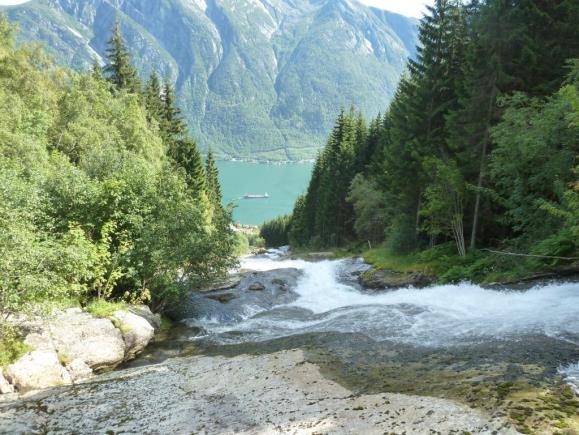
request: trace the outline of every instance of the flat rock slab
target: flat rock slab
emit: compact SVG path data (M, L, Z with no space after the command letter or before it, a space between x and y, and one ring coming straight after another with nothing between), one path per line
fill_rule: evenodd
M318 367L307 362L301 349L258 356L243 355L233 358L200 356L176 359L158 365L102 375L93 382L46 391L17 402L0 402L0 432L18 433L125 433L268 434L382 434L386 433L427 434L433 429L442 433L487 433L514 434L518 433L501 421L495 420L467 407L447 400L395 394L357 395L321 375Z

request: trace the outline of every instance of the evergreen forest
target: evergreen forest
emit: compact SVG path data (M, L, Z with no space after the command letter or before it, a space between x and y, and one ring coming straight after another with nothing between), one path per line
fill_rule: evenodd
M293 214L264 224L261 232L270 245L285 241L296 247L315 249L334 247L375 248L366 255L385 267L399 262L418 263L433 268L444 281L483 280L511 277L552 267L565 269L579 260L579 33L579 3L572 0L535 1L531 0L474 0L468 2L437 0L421 22L416 60L410 60L393 102L384 114L368 121L352 108L341 113L323 151L318 155L307 192L297 200Z

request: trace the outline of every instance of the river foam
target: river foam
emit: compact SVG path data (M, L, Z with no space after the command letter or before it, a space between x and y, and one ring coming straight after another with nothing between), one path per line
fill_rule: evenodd
M426 346L451 346L491 339L506 340L526 335L543 335L569 341L579 345L579 283L560 283L541 286L527 291L491 290L469 283L435 286L425 289L402 289L371 294L362 292L338 279L340 269L345 263L341 261L310 262L285 258L284 251L270 251L266 256L245 258L241 268L262 271L284 268L301 268L304 273L296 288L299 298L291 304L279 306L272 310L260 312L249 310L248 315L242 322L228 325L205 325L216 334L229 330L249 333L238 339L261 340L309 332L345 332L362 333L373 339Z
M530 336L544 336L579 346L579 283L560 282L538 286L527 291L486 289L471 283L435 286L424 289L407 288L373 293L363 292L339 278L347 262L330 260L314 262L288 258L283 251L271 251L265 256L245 258L242 263L242 269L265 271L283 268L297 268L304 271L295 290L299 296L294 302L265 310L249 311L242 321L227 324L206 322L202 325L213 340L223 343L257 342L300 334L332 332L362 334L376 341L386 341L407 345L438 348L477 344L493 341L520 341ZM579 365L564 367L561 372L575 389L579 389Z

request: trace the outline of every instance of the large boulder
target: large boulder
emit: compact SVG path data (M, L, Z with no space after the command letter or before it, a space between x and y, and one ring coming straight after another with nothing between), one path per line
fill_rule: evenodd
M120 364L133 358L145 348L153 337L156 329L160 327L160 317L151 313L147 307L132 306L126 311L118 311L109 319L96 318L80 309L70 309L46 319L23 320L21 327L28 331L24 342L34 349L9 367L4 377L0 370L0 394L13 393L15 388L23 392L76 382L90 377L96 371L114 368Z
M119 321L118 326L123 336L125 347L125 360L131 359L144 350L154 335L155 330L148 320L131 312L125 311L119 311L114 313L113 317Z
M149 323L154 329L155 331L159 331L161 326L161 315L152 313L148 306L140 305L132 305L128 307L128 311L142 318L146 319Z
M6 377L15 388L21 393L33 390L71 383L71 378L69 373L62 365L56 352L44 350L29 352L16 362L8 367Z
M5 394L14 393L14 386L9 383L8 381L4 376L3 368L1 366L0 368L0 394Z
M100 319L79 310L68 310L50 321L48 326L54 347L59 355L66 360L71 360L79 359L83 361L94 370L111 369L123 362L125 358L125 343L121 332L110 319Z

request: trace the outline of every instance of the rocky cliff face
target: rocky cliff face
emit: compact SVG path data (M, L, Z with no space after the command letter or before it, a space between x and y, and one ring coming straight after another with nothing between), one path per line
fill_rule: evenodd
M154 69L167 78L175 81L182 106L193 133L203 146L214 145L222 155L268 159L288 159L311 158L326 137L340 108L354 104L371 116L386 108L408 57L412 55L416 41L416 20L366 7L351 0L34 0L24 5L8 9L9 18L21 25L21 40L41 39L59 62L80 69L87 69L95 58L102 59L114 20L118 18L135 60L144 77Z

